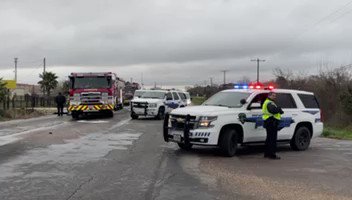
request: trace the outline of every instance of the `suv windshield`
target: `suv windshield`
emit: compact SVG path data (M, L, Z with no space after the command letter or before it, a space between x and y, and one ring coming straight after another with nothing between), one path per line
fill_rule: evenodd
M222 106L226 107L237 108L242 107L242 104L240 103L241 99L246 99L249 97L250 93L238 92L220 92L214 95L209 99L202 104L204 106Z
M135 91L134 96L134 97L138 97L138 98L142 96L143 92L144 93L146 92L144 91L137 90L139 91Z
M151 92L144 92L141 96L141 98L151 98L160 99L164 99L165 97L165 92L149 91Z

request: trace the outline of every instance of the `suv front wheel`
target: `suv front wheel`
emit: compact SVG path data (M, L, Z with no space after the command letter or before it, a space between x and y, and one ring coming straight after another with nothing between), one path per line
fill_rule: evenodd
M165 115L165 108L164 107L160 107L158 111L158 113L156 117L155 118L159 120L160 120L164 119Z
M177 143L180 148L184 150L191 150L193 145L192 144L178 143Z
M302 151L307 149L309 147L311 138L311 132L307 127L303 126L301 127L300 127L296 130L294 135L292 139L291 140L290 144L291 148L298 151Z
M219 145L221 150L224 155L230 157L234 156L237 150L238 136L236 130L232 129L226 129L223 133L219 139Z

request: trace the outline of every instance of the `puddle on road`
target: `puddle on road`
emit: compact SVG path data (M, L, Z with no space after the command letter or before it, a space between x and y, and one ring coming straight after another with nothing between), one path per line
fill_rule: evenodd
M36 176L48 176L39 174L43 173L47 174L50 170L46 169L41 170L35 167L37 166L50 165L69 165L85 163L100 160L112 150L127 150L130 145L142 135L142 133L134 133L124 132L122 133L96 133L81 137L82 138L71 140L67 140L65 144L59 144L51 145L46 148L41 148L30 150L25 154L15 158L15 159L0 165L0 178L7 178L17 176L21 176L25 174L25 170L31 173L25 176L33 176L33 173L36 173Z

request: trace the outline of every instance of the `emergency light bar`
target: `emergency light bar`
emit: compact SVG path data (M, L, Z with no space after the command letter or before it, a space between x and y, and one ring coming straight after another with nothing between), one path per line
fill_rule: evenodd
M255 82L256 83L244 84L234 84L234 89L258 89L273 90L275 88L273 84L270 84L266 86L264 84Z
M235 84L234 87L234 89L248 89L249 88L247 84Z

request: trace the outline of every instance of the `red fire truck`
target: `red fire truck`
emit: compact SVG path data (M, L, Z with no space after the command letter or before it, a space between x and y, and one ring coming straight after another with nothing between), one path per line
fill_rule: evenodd
M70 81L70 85L69 96L70 94L68 109L74 119L78 119L80 115L90 113L96 112L103 113L107 114L109 117L113 117L113 111L115 110L122 109L123 105L123 99L124 81L116 76L116 74L111 72L106 72L96 73L90 72L92 73L72 73L69 77Z

